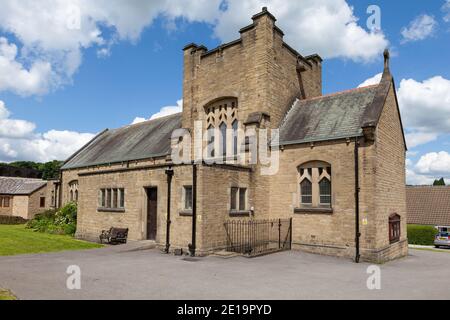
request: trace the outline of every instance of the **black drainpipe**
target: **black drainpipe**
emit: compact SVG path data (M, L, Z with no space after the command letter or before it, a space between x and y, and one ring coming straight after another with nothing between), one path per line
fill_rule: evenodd
M59 180L60 180L59 182L58 199L58 204L57 209L61 208L63 203L63 198L62 200L63 194L63 173L60 169Z
M196 231L197 209L197 166L194 162L193 167L193 191L192 198L193 196L192 209L192 242L189 246L189 249L191 257L195 257L196 247Z
M167 214L166 235L166 240L165 253L169 254L170 244L170 236L171 216L171 189L172 179L174 175L174 171L170 166L165 172L167 176Z
M356 249L355 262L359 264L360 258L360 239L361 235L360 230L360 222L359 224L360 216L359 195L360 191L359 176L359 142L357 137L355 140L355 157L354 155L355 161L355 213L356 211L355 220L355 235L356 233L355 239Z

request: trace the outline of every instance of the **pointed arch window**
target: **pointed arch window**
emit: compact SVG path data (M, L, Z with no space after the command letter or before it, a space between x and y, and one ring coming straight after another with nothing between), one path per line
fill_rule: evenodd
M77 180L76 180L69 182L69 188L70 202L78 202L78 189L79 185Z
M238 120L236 120L232 123L233 137L233 154L235 157L238 153Z
M225 98L216 99L204 107L206 123L206 126L208 131L207 135L208 145L214 145L217 152L207 152L212 157L226 157L226 155L236 155L238 152L238 144L237 146L238 139L237 135L238 131L238 102L236 98L232 97L223 97ZM218 139L211 139L213 134L217 135ZM227 132L232 131L232 138Z
M331 165L321 161L312 161L298 167L299 179L300 207L313 208L332 208L332 186Z
M323 205L331 205L331 181L327 178L324 177L319 183L320 200L320 204Z
M211 125L210 125L207 130L207 157L214 158L215 156L215 130L213 126Z
M219 128L220 132L220 138L221 144L220 155L225 156L227 155L227 126L225 122L222 122Z
M301 183L301 203L304 205L312 205L312 183L308 179L304 179Z

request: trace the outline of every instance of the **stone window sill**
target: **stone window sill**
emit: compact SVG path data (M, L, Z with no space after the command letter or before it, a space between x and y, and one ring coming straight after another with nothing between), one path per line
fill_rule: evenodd
M295 208L294 211L295 214L317 214L330 215L334 213L333 208L319 207L313 207L305 208L307 207L304 207L300 208Z
M125 209L123 208L98 208L97 211L100 212L119 213L125 213Z
M229 213L230 216L233 217L237 217L250 216L251 214L251 212L246 210L231 210Z
M183 217L192 217L193 215L193 214L192 210L183 210L179 212L179 215Z

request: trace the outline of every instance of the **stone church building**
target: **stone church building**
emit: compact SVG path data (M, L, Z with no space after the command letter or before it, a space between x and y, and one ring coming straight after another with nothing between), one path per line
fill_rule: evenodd
M292 219L291 248L310 252L380 262L407 255L405 175L405 157L406 147L393 78L389 69L389 54L386 50L383 76L380 84L327 95L322 95L322 59L317 55L303 56L283 40L284 35L271 12L264 9L252 17L253 23L240 30L240 38L211 50L202 45L190 44L184 50L183 111L177 114L113 130L105 130L67 160L62 170L61 202L77 201L79 206L77 237L96 241L101 231L114 226L129 228L129 240L153 240L162 247L170 242L170 250L195 246L197 255L205 255L227 247L227 233L223 225L230 220ZM199 122L207 133L207 142L213 146L212 157L227 161L214 163L199 162L175 163L171 155L175 140L172 133L181 127L193 135ZM279 150L279 169L273 174L261 174L262 164L236 160L241 154L248 155L252 136L235 138L237 130L257 133L264 129L279 129L278 143L271 142L271 148ZM214 134L218 132L225 133L220 140Z

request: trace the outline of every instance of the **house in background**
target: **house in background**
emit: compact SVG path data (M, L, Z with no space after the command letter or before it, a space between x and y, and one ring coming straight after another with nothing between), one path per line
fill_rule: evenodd
M426 225L433 226L450 226L450 186L407 186L406 189L407 200L408 224Z
M56 206L56 197L53 196L56 188L53 181L48 182L43 180L37 179L10 177L0 177L0 215L7 216L14 216L21 217L27 220L32 219L35 215Z
M261 12L252 17L253 22L240 30L240 38L211 50L202 45L190 44L184 48L183 111L177 114L117 129L104 131L66 161L62 168L61 197L63 204L77 198L78 204L77 237L97 241L101 231L114 227L129 228L129 240L153 240L161 247L197 249L197 254L204 255L226 248L231 237L226 225L229 221L243 220L260 221L270 219L291 220L291 243L293 248L316 253L382 262L407 255L405 168L406 147L394 82L389 67L389 51L385 52L384 72L380 84L327 95L322 95L322 58L316 54L303 56L284 41L284 33L276 24L276 19L265 7ZM208 162L175 163L171 157L174 130L179 129L193 133L198 123L203 124L204 150L211 146L213 152L208 152ZM263 164L248 162L251 143L262 129L279 129L279 145L272 144L273 149L279 148L279 170L270 175L261 174Z

